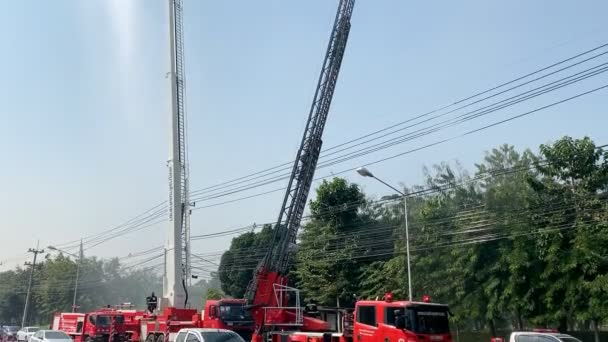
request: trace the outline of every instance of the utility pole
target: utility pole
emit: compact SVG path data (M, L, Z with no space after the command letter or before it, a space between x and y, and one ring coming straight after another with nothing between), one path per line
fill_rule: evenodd
M39 249L39 241L38 241L35 249L30 248L28 251L29 253L33 253L34 255L32 263L25 263L26 266L30 266L31 268L28 284L23 316L22 318L22 322L21 326L24 327L26 324L29 302L30 298L34 272L36 264L37 256L39 254L44 253L44 250Z
M79 277L79 273L81 265L83 258L83 243L82 238L80 242L79 256L77 262L74 290L72 308L72 312L76 312L77 304L77 293Z

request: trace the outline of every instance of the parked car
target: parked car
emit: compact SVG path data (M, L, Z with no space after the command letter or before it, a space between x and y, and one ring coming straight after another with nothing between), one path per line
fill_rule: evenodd
M570 335L553 332L513 332L510 336L510 342L581 342L580 340Z
M2 329L2 342L13 342L17 340L17 332L19 331L19 327L17 326L3 326Z
M29 342L72 342L71 337L65 333L61 331L53 330L39 330L30 337Z
M233 331L229 330L222 329L200 328L186 328L179 331L175 339L175 342L241 342L245 342L243 338Z
M27 342L32 335L39 330L41 330L37 327L23 327L22 329L17 332L17 341L20 342Z

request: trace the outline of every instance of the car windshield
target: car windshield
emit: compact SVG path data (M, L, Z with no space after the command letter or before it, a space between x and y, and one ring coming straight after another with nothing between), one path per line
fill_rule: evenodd
M7 326L6 329L8 332L17 332L19 329L19 327L17 326Z
M31 332L36 332L40 329L36 327L31 327L26 329L28 330L26 331Z
M205 342L244 342L244 340L237 334L233 332L201 332L202 337Z
M563 342L582 342L578 339L573 337L560 337L559 339Z
M409 309L409 316L412 322L412 330L417 333L426 334L444 334L449 333L448 313L446 309L441 309L429 307L419 307L421 308Z
M111 322L111 320L110 316L97 316L95 323L96 326L109 326Z
M47 339L70 339L70 337L68 335L63 332L59 331L48 331L44 333L44 338Z
M220 317L222 320L231 321L253 321L249 311L245 309L242 304L230 304L228 305L219 305Z

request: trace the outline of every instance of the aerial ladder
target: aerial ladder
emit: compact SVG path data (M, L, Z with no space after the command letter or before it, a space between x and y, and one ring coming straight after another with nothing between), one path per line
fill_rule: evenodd
M255 322L254 342L262 342L274 326L283 330L290 327L306 331L323 331L328 329L328 324L320 320L304 316L299 301L299 294L297 290L288 286L287 274L290 257L294 249L298 232L313 179L322 144L322 135L327 119L346 46L351 24L350 22L355 0L340 0L328 46L303 135L293 166L286 191L274 229L273 243L254 273L253 278L247 289L245 297Z
M187 304L187 283L190 278L190 208L188 184L189 174L188 169L185 86L183 16L183 0L168 0L169 8L169 16L170 70L168 74L171 88L171 132L170 157L168 161L169 175L169 224L167 241L165 247L165 266L163 281L163 296L161 302L161 307L185 308Z

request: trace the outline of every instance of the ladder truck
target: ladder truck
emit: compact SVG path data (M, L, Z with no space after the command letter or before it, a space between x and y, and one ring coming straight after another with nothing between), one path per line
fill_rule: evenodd
M356 303L353 313L344 314L344 321L337 325L343 327L342 331L329 331L329 323L320 319L305 315L300 302L299 291L295 288L288 286L287 274L290 257L295 248L296 240L322 145L322 136L332 100L347 42L351 25L351 18L355 0L340 0L325 58L304 132L292 169L288 184L274 229L274 239L277 243L270 246L265 256L258 266L245 294L245 300L250 310L254 323L252 342L351 342L393 342L452 341L448 323L449 308L445 305L430 303L429 297L425 295L422 302L404 301L393 301L391 293L385 294L385 300L361 300Z
M186 132L186 105L183 20L184 11L183 6L183 0L167 0L169 11L169 33L170 69L168 76L171 91L170 124L170 156L168 161L169 175L169 222L168 233L164 253L163 295L160 302L160 311L146 314L140 321L140 327L139 338L148 342L164 342L173 341L174 337L181 328L188 328L197 327L200 323L200 315L196 309L188 308L188 296L187 287L190 280L190 223L189 180Z
M265 256L257 268L244 297L251 308L251 313L255 323L255 327L252 342L262 342L266 338L283 342L287 340L300 340L304 337L277 331L297 330L303 332L317 332L329 330L328 323L316 318L304 316L299 301L299 293L297 289L289 287L286 275L291 254L295 245L298 232L313 179L322 144L322 135L327 119L346 46L351 24L351 18L355 0L340 0L329 42L302 139L293 165L287 188L274 229L274 241L279 241L269 248Z

